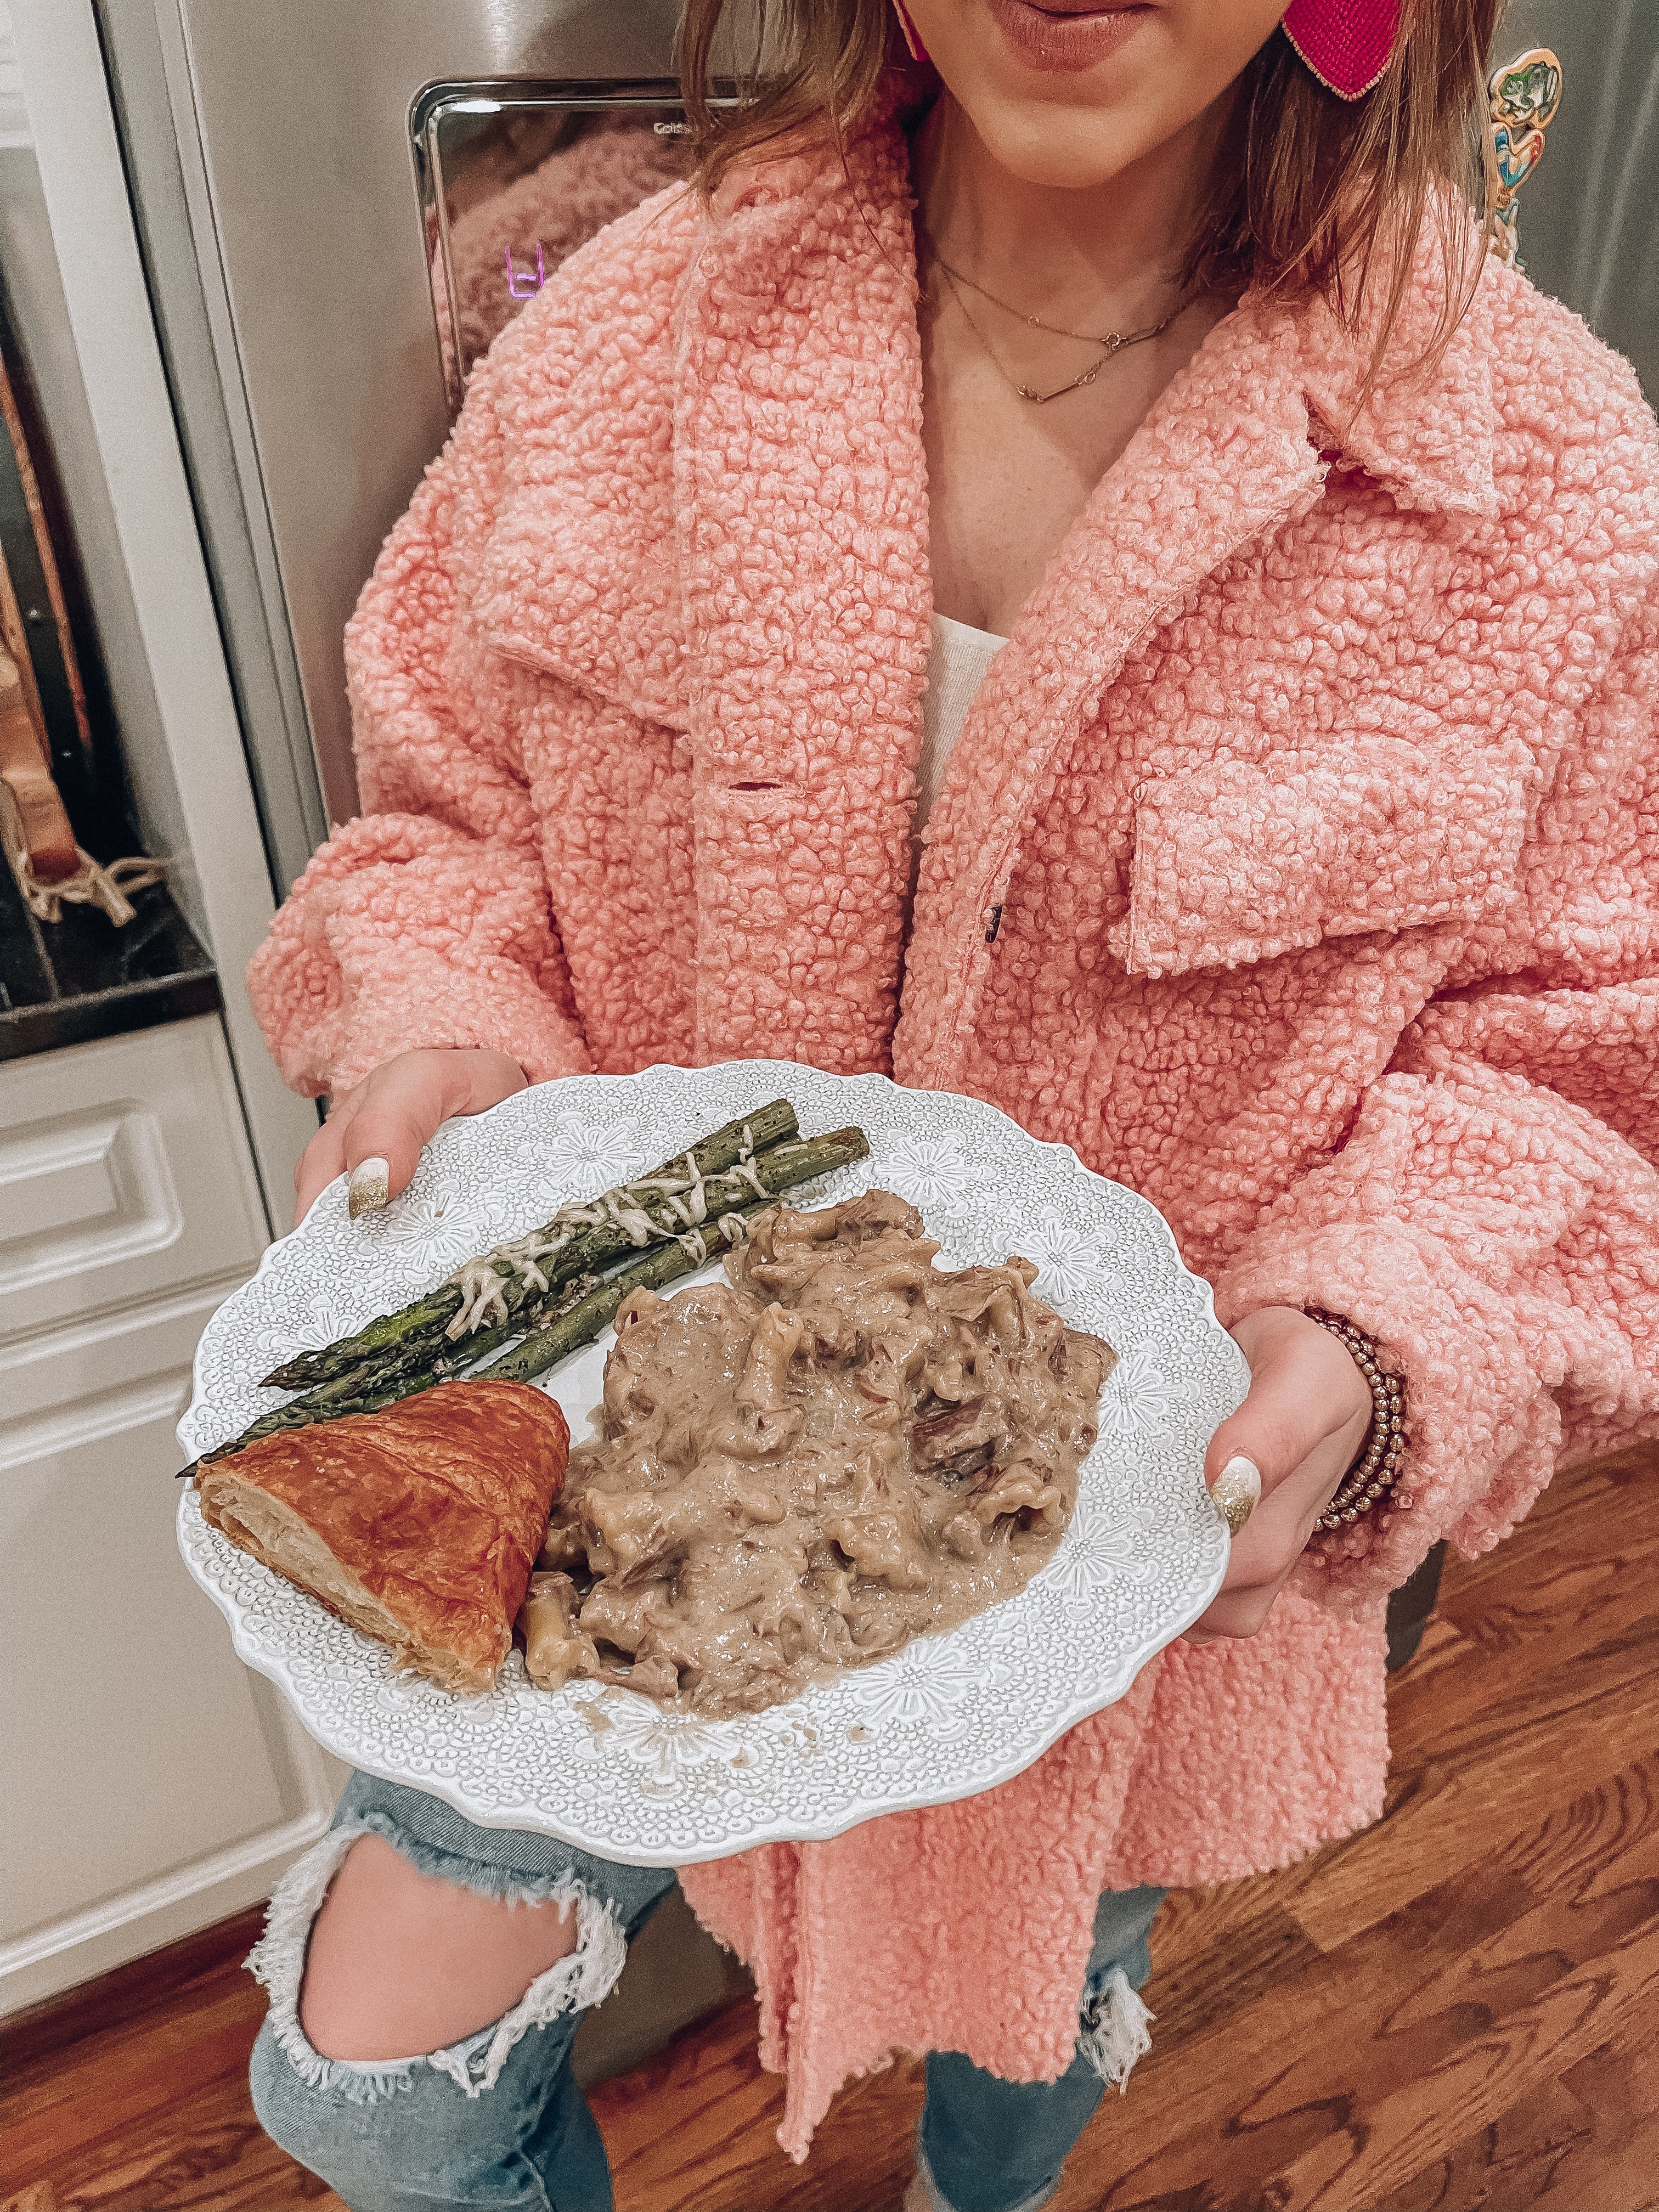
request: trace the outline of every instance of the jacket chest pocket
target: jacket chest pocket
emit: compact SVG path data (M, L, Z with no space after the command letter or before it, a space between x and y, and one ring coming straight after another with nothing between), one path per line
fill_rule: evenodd
M1381 738L1337 746L1315 766L1302 754L1259 765L1226 761L1141 784L1135 795L1127 915L1109 932L1109 946L1131 973L1156 977L1268 960L1340 935L1395 931L1455 920L1474 922L1502 914L1512 897L1528 805L1521 768L1487 756L1450 761L1415 744Z

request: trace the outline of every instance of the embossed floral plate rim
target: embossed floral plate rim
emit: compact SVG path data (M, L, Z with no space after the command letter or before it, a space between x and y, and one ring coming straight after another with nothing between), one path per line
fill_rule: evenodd
M1206 1609L1224 1575L1229 1539L1201 1482L1203 1449L1249 1380L1241 1353L1216 1321L1209 1286L1184 1267L1170 1227L1147 1200L1086 1169L1068 1146L1036 1140L984 1102L786 1063L752 1061L562 1079L521 1092L484 1115L449 1123L427 1151L408 1193L382 1213L350 1224L342 1178L212 1316L196 1353L192 1401L178 1430L186 1453L209 1448L276 1401L257 1378L287 1352L322 1342L416 1295L465 1259L772 1097L789 1096L808 1133L859 1121L871 1135L872 1158L802 1195L807 1204L889 1187L918 1203L951 1265L998 1259L1017 1249L1042 1266L1036 1287L1071 1322L1107 1334L1121 1357L1103 1396L1101 1440L1084 1468L1077 1513L1055 1556L1021 1594L975 1619L761 1714L714 1723L668 1712L631 1692L576 1683L552 1694L531 1686L515 1652L487 1697L465 1700L392 1668L389 1654L233 1546L204 1520L192 1487L179 1501L179 1542L189 1571L226 1615L239 1656L276 1686L314 1739L349 1764L439 1796L479 1825L536 1829L628 1864L684 1866L770 1842L827 1840L878 1814L957 1801L1013 1778L1073 1727L1125 1694L1142 1667ZM549 1378L580 1442L598 1395L608 1335ZM330 1283L329 1266L344 1259L348 1279Z

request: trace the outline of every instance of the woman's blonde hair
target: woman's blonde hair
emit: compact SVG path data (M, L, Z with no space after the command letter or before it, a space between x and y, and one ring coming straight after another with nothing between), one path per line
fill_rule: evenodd
M1378 85L1356 102L1345 102L1316 80L1278 29L1243 71L1218 144L1182 274L1188 286L1230 294L1255 283L1285 296L1321 294L1349 325L1377 307L1369 386L1383 358L1411 278L1413 251L1426 222L1443 231L1443 305L1419 362L1438 354L1462 313L1479 269L1480 238L1462 212L1481 195L1480 125L1488 56L1506 0L1403 0L1392 60ZM681 27L681 76L702 189L711 192L734 165L795 143L843 141L872 109L888 66L904 56L890 0L758 0L765 50L777 60L739 85L736 106L714 105L709 70L715 38L733 0L686 0Z

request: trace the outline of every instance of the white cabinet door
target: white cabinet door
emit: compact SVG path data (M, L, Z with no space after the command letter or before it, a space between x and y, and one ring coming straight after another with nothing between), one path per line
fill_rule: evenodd
M208 1315L256 1267L266 1231L228 1060L217 1020L205 1018L11 1064L0 1072L0 1577L5 1883L0 1939L0 2011L30 2002L252 1902L325 1823L339 1770L305 1738L275 1694L236 1660L222 1620L188 1579L173 1545L175 1422L189 1396L191 1352Z

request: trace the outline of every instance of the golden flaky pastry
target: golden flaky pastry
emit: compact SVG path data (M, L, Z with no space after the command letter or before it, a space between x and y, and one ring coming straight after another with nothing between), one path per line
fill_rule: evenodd
M316 1597L338 1617L395 1649L397 1662L464 1693L487 1690L511 1644L511 1630L566 1472L569 1431L558 1405L535 1389L513 1382L453 1381L378 1412L273 1434L203 1468L197 1480L204 1515L234 1542Z

